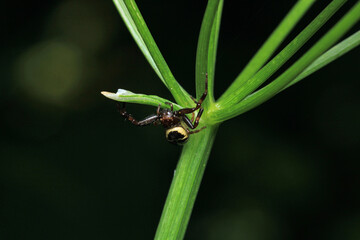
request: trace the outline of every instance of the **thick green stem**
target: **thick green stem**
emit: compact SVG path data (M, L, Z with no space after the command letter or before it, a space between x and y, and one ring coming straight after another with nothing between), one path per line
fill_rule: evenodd
M209 126L201 132L192 136L188 143L184 147L176 169L175 171L173 180L169 191L156 234L155 239L162 240L183 239L200 185L208 159L215 137L219 125L212 125L214 126Z

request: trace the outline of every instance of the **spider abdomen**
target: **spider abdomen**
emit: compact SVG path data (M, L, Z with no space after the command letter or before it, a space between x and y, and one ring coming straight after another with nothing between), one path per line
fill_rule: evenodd
M189 136L186 130L181 126L177 126L166 130L166 139L171 143L179 145L182 145L186 143L189 137Z

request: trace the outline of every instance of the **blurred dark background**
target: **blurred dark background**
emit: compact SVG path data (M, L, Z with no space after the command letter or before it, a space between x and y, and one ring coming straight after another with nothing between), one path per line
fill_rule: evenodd
M1 108L0 177L0 239L153 239L181 148L166 143L162 127L138 128L124 121L117 113L114 102L100 95L101 90L114 91L121 87L139 93L154 94L171 99L170 95L137 48L111 1L91 0L34 1L8 1L2 4L3 32L1 48L0 104ZM360 239L359 141L360 135L359 122L360 50L356 49L256 109L222 124L219 130L185 239L245 239L250 240L277 239ZM220 96L296 1L248 1L225 1L218 53L216 79L216 97ZM177 79L190 93L194 94L194 72L197 38L206 1L138 1L138 5L160 49ZM314 6L291 35L286 43L326 6L322 1ZM129 111L139 118L155 111L154 107L129 105ZM354 1L347 4L305 48L307 48L352 6ZM360 29L358 24L348 35Z

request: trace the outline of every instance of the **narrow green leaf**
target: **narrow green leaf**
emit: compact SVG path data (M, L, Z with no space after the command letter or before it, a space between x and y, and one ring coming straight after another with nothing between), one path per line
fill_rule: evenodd
M211 89L208 94L209 99L213 99L213 84L214 76L209 74L208 71L210 70L212 74L215 73L213 69L215 64L215 60L214 51L216 51L220 22L222 7L222 3L219 9L219 0L209 0L206 9L204 17L202 23L198 41L196 60L196 87L197 99L201 96L204 91L205 85L205 76L207 72L208 74L208 82ZM207 107L209 100L204 102L204 107ZM210 52L210 58L208 57Z
M299 75L288 85L283 89L283 90L291 86L305 78L338 58L342 56L351 50L360 45L360 30L355 33L338 44L326 52L317 59Z
M333 45L355 24L360 20L360 2L358 2L344 17L309 50L287 70L272 82L254 93L247 97L233 108L230 114L222 115L221 120L230 118L250 110L266 101L277 94L279 92L292 81L311 64Z
M300 49L330 18L347 0L334 0L293 40L278 54L258 72L254 76L249 79L242 85L238 88L233 90L230 95L226 98L221 98L217 103L218 107L222 108L237 104L243 99L254 91L263 83L270 77Z
M159 77L172 94L177 102L184 106L193 105L193 102L189 95L179 84L175 79L162 55L155 42L139 10L134 0L113 0L122 18L135 41L154 70Z
M215 100L214 99L214 90L215 72L216 60L218 41L219 36L221 19L224 0L220 0L219 3L218 8L213 24L211 32L209 44L208 61L208 66L207 70L209 78L208 89L208 95L210 106L214 104Z
M159 97L155 95L137 94L123 89L118 89L117 93L113 93L104 91L101 92L104 96L110 99L121 102L126 102L131 103L142 104L146 105L157 106L160 104L162 108L169 108L169 105L164 103L167 102L172 103L174 107L175 111L176 110L183 108L181 106L166 99Z
M155 240L179 240L183 239L200 185L215 137L219 125L214 126L207 126L207 128L196 134L192 135L190 140L184 147L175 171L173 179L162 215L158 227L155 238Z
M221 98L227 98L233 91L241 86L250 78L265 64L280 45L303 16L316 0L309 0L305 1L303 0L299 0L293 7L278 26L258 51L231 85L228 89L221 97L219 100L221 101Z

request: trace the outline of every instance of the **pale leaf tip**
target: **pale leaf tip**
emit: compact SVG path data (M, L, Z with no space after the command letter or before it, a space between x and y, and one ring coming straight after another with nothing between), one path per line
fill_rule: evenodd
M116 97L116 94L111 92L103 91L101 91L101 94L108 98L112 99L115 95Z
M105 96L112 93L105 91L101 91L101 94Z

